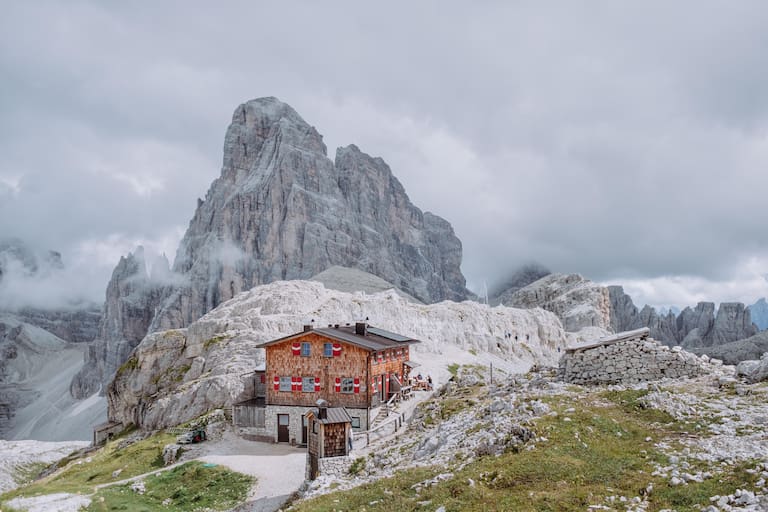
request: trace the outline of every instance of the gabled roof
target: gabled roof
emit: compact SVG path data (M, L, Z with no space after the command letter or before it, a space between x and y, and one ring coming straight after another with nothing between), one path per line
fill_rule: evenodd
M327 408L327 417L323 419L319 419L319 410L315 408L310 409L310 411L318 422L322 424L351 423L351 418L344 407L340 407L336 408Z
M261 347L266 347L270 345L302 337L308 334L315 333L331 339L356 345L371 351L376 351L399 347L415 343L419 343L421 341L374 327L368 327L365 335L357 334L354 325L350 326L344 326L313 329L309 331L304 331L260 344Z

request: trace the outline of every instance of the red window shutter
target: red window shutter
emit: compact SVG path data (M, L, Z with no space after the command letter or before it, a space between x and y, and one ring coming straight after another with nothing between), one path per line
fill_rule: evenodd
M297 391L297 378L293 376L291 377L292 387L292 391Z
M320 392L321 388L320 382L320 378L321 377L317 376L315 378L315 392Z
M300 355L301 351L301 343L299 342L293 342L292 345L292 353L295 357L296 356Z
M340 343L334 343L332 348L333 356L334 357L339 357L341 354L342 348Z
M341 379L340 377L336 377L335 380L335 392L339 393L340 391L341 393Z
M354 380L354 393L359 394L360 390L360 379L357 377L355 377Z
M277 391L279 391L280 385L280 381L279 376L275 375L273 381L274 390Z

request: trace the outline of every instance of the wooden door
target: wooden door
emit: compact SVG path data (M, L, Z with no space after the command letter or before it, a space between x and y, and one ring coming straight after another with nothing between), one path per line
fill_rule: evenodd
M301 440L301 444L306 445L307 443L307 439L308 423L305 415L302 415L302 420L301 418L302 424L301 431L302 435Z
M289 442L289 414L278 414L278 427L277 425L278 442Z
M379 390L380 398L381 402L386 402L387 398L386 397L386 379L385 375L382 374L380 377L380 383Z

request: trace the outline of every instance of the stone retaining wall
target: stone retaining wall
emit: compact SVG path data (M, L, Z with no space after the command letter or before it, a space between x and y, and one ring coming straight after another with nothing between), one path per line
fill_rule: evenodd
M329 476L335 478L342 478L348 476L349 469L353 462L353 458L349 456L340 456L338 457L332 457L320 458L318 461L318 476ZM310 456L308 452L305 473L305 477L308 481L311 479L310 470Z
M570 383L581 384L602 384L633 383L670 378L692 377L710 372L711 367L706 356L699 357L683 350L679 347L669 348L652 339L635 338L594 345L587 347L568 349L565 355L560 359L558 375L560 379Z

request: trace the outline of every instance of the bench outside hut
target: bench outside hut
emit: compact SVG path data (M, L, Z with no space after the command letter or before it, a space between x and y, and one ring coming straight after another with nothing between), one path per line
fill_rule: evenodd
M348 464L348 455L351 450L352 420L344 407L330 408L325 400L318 400L318 408L307 411L306 416L309 433L308 440L308 453L307 476L310 480L314 480L319 474L334 473L337 468L346 468ZM327 459L338 459L331 462Z

